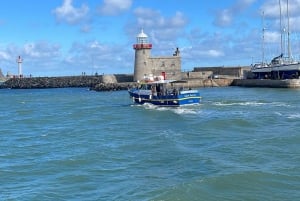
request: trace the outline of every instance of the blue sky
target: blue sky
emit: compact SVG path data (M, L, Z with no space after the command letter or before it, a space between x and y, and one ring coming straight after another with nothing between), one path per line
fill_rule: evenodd
M182 70L190 70L199 66L229 66L248 65L262 59L262 28L265 27L265 53L267 61L280 53L279 14L279 0L212 0L208 1L188 0L53 0L40 1L34 0L10 0L1 2L0 23L0 68L4 74L8 73L17 74L16 58L20 55L24 58L23 67L23 75L44 76L69 75L94 74L133 73L134 59L134 51L132 46L136 41L136 37L142 27L153 45L152 56L170 56L178 46L182 57ZM289 0L290 27L294 37L292 49L295 58L299 57L299 42L300 6L300 0ZM286 9L286 0L281 0L283 14ZM264 11L264 27L262 23L262 11ZM286 28L286 20L283 20L283 24Z

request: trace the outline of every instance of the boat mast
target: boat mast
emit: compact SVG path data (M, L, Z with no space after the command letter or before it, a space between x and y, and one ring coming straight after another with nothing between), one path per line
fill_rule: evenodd
M291 54L290 39L290 30L289 15L289 1L287 0L287 27L288 31L287 29L288 39L288 59L291 60Z
M283 41L282 26L282 18L281 5L281 1L279 0L279 4L280 14L280 29L281 43L280 42L281 47L280 45L281 50L281 54L283 54Z
M265 54L264 56L265 48L265 34L264 19L264 10L262 13L262 28L263 26L262 31L262 65L264 65L265 59Z

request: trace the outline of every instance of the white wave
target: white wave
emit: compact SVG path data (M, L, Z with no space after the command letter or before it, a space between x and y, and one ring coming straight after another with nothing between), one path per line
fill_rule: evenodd
M279 116L283 116L283 114L279 112L275 112L275 114Z
M180 107L169 107L157 106L150 103L146 103L142 105L137 105L140 106L141 106L148 110L165 111L170 111L175 113L176 114L182 115L187 114L198 114L200 112L199 107L199 105L184 106Z
M287 118L292 119L300 119L300 113L294 113L296 114L291 114L287 116Z
M213 105L220 106L258 106L271 105L281 107L288 107L291 106L285 103L279 102L272 102L268 103L264 102L250 101L251 102L247 101L249 102L218 102L212 103Z
M179 114L197 114L198 113L197 110L196 110L193 108L175 108L173 109L174 113Z
M230 103L222 102L217 102L213 103L213 105L222 106L233 106L237 105L244 106L250 106L248 105L257 106L264 105L267 103L252 102L230 102L232 103L228 102Z
M159 107L150 103L145 103L142 105L145 109L149 109L154 110L159 108Z
M286 103L280 102L273 102L271 103L273 106L282 107L290 107L292 106Z

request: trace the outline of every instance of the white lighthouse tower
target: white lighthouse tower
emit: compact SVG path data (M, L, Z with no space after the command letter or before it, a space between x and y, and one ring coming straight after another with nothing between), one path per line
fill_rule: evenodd
M140 33L137 36L137 43L133 45L133 49L135 49L135 54L134 73L134 81L142 80L143 79L145 75L150 75L151 73L151 64L148 62L151 55L152 44L150 44L148 40L148 36L143 32L143 28Z
M16 61L18 64L18 77L22 78L21 77L23 76L22 71L22 64L23 60L20 55L19 57L18 55L18 59L17 57Z

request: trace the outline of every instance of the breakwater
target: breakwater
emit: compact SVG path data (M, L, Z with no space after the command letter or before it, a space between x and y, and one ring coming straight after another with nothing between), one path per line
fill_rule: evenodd
M193 88L212 87L222 87L231 86L233 79L188 79L186 83L182 83L179 85L183 86L182 85L187 88ZM91 90L100 91L122 90L126 90L129 88L138 85L134 82L119 82L117 83L101 83L97 84L90 88Z
M117 87L110 84L113 83L121 83L132 82L134 76L123 74L117 75L110 75L88 76L73 76L51 77L42 77L20 78L11 78L4 82L0 86L1 88L22 89L28 89L51 88L58 88L79 87L83 87L96 88L97 85L101 84L106 84L111 87Z
M44 77L22 78L12 78L8 80L2 84L2 88L21 89L25 89L44 88L55 88L76 87L89 87L94 85L100 82L102 82L102 76L65 76L63 77Z
M99 91L124 90L126 90L130 87L134 86L136 83L133 82L133 75L121 74L117 74L115 75L110 75L88 76L74 76L52 77L43 77L21 78L12 78L6 81L0 85L1 88L22 89L29 89L52 88L57 88L80 87L87 87L92 90ZM230 86L233 80L231 79L189 79L185 85L187 87L215 87Z
M126 90L131 87L137 84L133 82L133 75L121 74L111 75L87 76L74 76L52 77L43 77L21 78L12 78L4 82L0 86L0 88L23 89L55 88L82 87L86 87L96 91L105 91L122 90ZM185 87L199 88L204 87L224 87L229 86L252 87L258 87L281 88L300 88L300 79L282 80L269 80L247 79L230 79L226 78L222 79L199 79L193 78L191 79L186 79L187 83L184 84Z
M130 82L124 82L120 83L99 83L91 87L90 86L90 90L99 91L111 91L126 90L136 85L134 84L136 83Z

